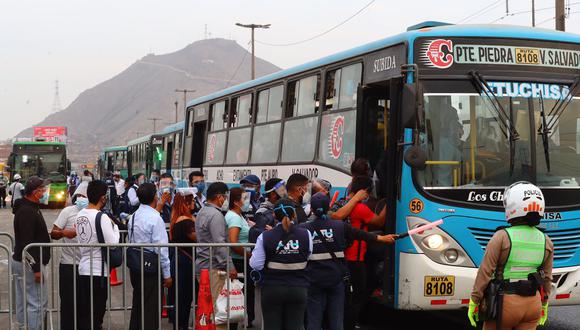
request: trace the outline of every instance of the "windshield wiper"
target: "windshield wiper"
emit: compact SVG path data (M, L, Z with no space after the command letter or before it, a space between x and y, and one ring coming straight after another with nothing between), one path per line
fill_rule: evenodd
M572 100L577 91L577 90L580 85L580 76L577 76L574 81L572 85L570 86L568 94L564 97L559 99L554 105L548 114L548 116L550 119L546 126L548 131L552 130L562 114L566 108Z
M512 103L510 98L510 111L508 115L489 85L479 72L471 70L470 75L477 91L481 95L485 95L488 100L491 104L497 118L494 118L505 137L509 139L510 151L510 161L509 165L510 169L510 177L513 175L515 154L515 143L519 138L519 134L513 125L512 110Z
M538 129L538 134L542 136L543 147L544 149L545 160L548 172L550 172L550 167L549 144L549 137L550 129L547 124L545 110L544 105L543 94L544 93L540 92L540 113L542 121L541 125Z

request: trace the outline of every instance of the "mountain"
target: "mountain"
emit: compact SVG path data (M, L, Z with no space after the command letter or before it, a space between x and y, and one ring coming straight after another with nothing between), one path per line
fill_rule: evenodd
M73 163L94 163L100 150L105 146L124 145L127 141L153 132L153 122L148 118L162 118L156 122L157 130L175 122L175 107L174 102L178 99L178 120L183 120L183 93L175 93L175 89L189 89L197 92L187 94L188 100L208 94L250 79L251 54L233 40L219 39L209 39L195 42L180 50L169 54L157 55L150 54L137 61L122 72L112 78L84 91L64 110L50 115L34 126L67 126L69 137L69 157ZM256 77L280 70L278 66L256 57ZM30 127L19 133L17 137L32 137L34 128Z

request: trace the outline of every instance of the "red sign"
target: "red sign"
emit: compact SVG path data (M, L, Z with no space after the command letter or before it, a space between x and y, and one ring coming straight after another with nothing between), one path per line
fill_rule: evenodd
M337 116L334 121L331 131L330 140L330 145L331 157L335 159L339 159L342 153L343 145L343 140L345 121L344 116Z
M64 126L34 126L34 139L42 138L48 141L59 141L63 142L66 140L67 132L67 128Z
M426 54L429 60L434 67L443 69L451 66L454 60L452 51L453 47L452 40L435 39L428 46Z

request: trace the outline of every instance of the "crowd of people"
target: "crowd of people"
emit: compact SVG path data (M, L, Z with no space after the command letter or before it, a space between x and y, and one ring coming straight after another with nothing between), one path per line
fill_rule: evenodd
M189 329L190 313L201 270L209 269L211 295L214 305L228 278L239 279L245 284L247 325L251 328L259 314L264 329L355 329L359 324L358 318L368 296L365 256L368 244L393 244L397 236L371 233L385 227L386 205L375 215L377 202L373 195L374 188L367 160L359 159L352 164L352 180L342 198L336 201L331 196L332 182L318 178L311 179L297 172L286 179L272 178L263 184L256 175L249 175L240 180L239 186L231 187L222 182L213 182L206 186L203 172L195 171L189 174L189 188L178 188L171 174L154 171L148 181L142 173L124 179L117 173L109 173L101 180L95 180L90 172L84 173L81 180L68 178L72 204L61 211L49 234L38 204L46 192L47 181L31 176L21 191L24 197L14 202L16 245L13 260L15 272L19 274L26 272L27 320L29 329L39 329L47 302L46 285L40 285L46 272L41 270L50 260L50 249L31 248L27 249L32 268L23 267L22 248L31 243L47 243L54 239L64 243L113 244L123 241L140 244L195 243L255 243L254 247L157 247L127 248L125 261L133 290L129 329L159 329L160 285L168 289L167 305L179 307L169 309L169 319L175 329ZM101 329L108 299L106 287L114 251L96 247L64 247L60 256L59 277L61 329ZM24 323L23 290L21 282L17 290L17 320ZM217 329L227 329L227 324L217 324ZM127 230L127 237L123 239L120 229Z

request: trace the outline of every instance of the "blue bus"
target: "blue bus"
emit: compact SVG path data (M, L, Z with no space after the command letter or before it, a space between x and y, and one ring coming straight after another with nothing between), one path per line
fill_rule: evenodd
M580 81L580 35L535 28L493 25L453 25L436 22L426 22L408 28L406 32L260 78L190 101L186 110L181 159L181 180L192 170L202 170L208 181L223 181L234 186L249 173L258 175L263 182L272 177L288 178L293 172L329 180L343 194L351 180L349 168L352 162L361 157L369 160L376 183L377 210L386 202L388 213L384 232L399 233L441 219L445 221L441 227L399 240L393 247L375 251L367 264L373 275L374 297L397 309L419 310L455 309L467 306L477 269L489 240L498 228L506 225L502 202L504 187L521 180L533 182L543 189L547 203L546 215L540 224L555 244L552 305L571 305L580 303L580 108L578 85Z

